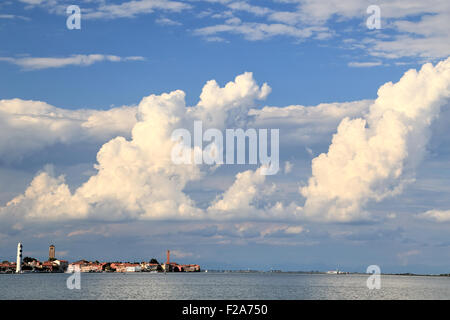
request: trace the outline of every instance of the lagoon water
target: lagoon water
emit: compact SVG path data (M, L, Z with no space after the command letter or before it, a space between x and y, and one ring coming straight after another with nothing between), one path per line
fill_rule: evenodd
M137 273L121 274L99 273L81 273L81 290L69 290L65 284L70 274L0 274L0 299L161 299L178 299L185 300L208 299L283 299L287 300L294 299L450 299L450 277L414 276L403 276L381 275L381 290L369 290L366 285L367 275L339 275L279 273L209 273L175 273L167 274Z

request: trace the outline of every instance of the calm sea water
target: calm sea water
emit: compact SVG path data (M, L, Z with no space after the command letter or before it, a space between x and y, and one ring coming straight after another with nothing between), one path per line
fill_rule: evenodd
M450 277L395 276L381 275L381 290L369 290L366 286L367 275L316 275L273 273L215 273L153 274L147 273L125 274L112 274L106 273L96 274L81 274L81 290L69 290L65 283L70 274L0 274L0 299L180 299L184 300L207 299L360 299L450 299Z

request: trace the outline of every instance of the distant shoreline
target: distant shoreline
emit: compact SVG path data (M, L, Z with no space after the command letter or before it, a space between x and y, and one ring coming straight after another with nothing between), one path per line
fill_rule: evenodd
M209 269L208 272L217 273L272 273L295 274L308 274L312 275L316 274L321 275L369 275L372 273L350 272L342 272L335 274L330 273L321 271L280 271L270 271L248 270L213 270ZM405 273L381 273L381 275L409 276L433 276L446 277L450 277L450 273L446 274L427 274Z
M194 272L166 272L168 273L160 272L93 272L80 272L86 274L151 274L188 274L211 273L222 273L226 274L228 273L241 274L291 274L314 275L325 275L336 276L355 275L359 275L366 276L372 273L348 272L343 272L335 274L319 271L271 271L249 270L204 270L206 271ZM427 274L405 273L383 273L380 275L401 276L408 276L431 277L450 277L450 274ZM24 272L21 274L72 274L69 272ZM17 274L12 272L0 272L0 275L5 274Z

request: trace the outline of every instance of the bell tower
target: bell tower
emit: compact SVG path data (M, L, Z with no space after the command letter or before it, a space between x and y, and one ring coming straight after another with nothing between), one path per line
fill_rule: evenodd
M49 261L52 260L56 259L55 258L55 247L54 245L50 245L49 250Z

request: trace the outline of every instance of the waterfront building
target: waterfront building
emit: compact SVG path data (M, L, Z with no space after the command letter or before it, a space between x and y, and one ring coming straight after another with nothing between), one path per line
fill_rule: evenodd
M46 261L42 263L42 271L45 272L53 272L59 267L52 261Z
M141 263L142 270L145 271L151 272L154 271L161 271L162 269L160 265L155 263L143 263L142 265Z
M113 263L112 265L111 263L111 268L115 269L117 273L118 272L140 272L142 269L140 265L139 264L125 263Z
M69 264L66 271L67 273L71 273L80 272L81 270L80 265L75 263L70 263L72 264Z
M133 266L127 266L125 270L125 272L141 272L142 269L141 266L137 265Z
M66 272L70 273L79 272L87 273L90 272L103 272L107 263L98 263L90 262L85 260L81 260L67 265L67 267Z
M58 265L59 270L62 271L66 271L68 267L68 261L64 260L56 260L54 261L56 265Z
M89 263L89 264L81 266L81 272L102 272L102 264L93 263Z
M89 262L85 260L81 260L69 264L67 268L67 271L68 273L81 272L81 268L82 266L86 266Z
M183 271L186 272L200 272L201 270L200 271L200 266L196 264L191 264L189 265L182 265Z
M16 263L6 262L8 261L0 263L0 273L14 273L16 270Z

